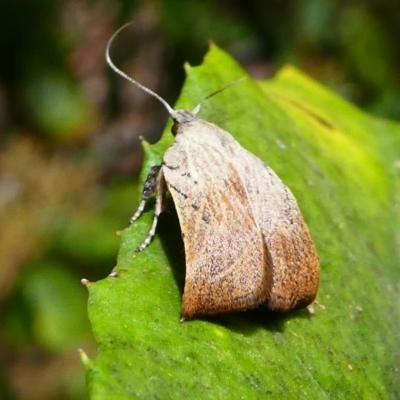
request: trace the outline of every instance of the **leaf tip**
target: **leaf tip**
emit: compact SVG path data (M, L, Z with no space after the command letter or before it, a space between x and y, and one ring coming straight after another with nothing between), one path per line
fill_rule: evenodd
M192 65L188 62L186 61L184 64L184 69L187 75L189 73L192 68Z
M90 287L89 286L92 282L85 278L82 278L80 282L82 282L80 283L86 287Z
M91 363L91 361L87 354L86 353L83 349L79 348L78 350L81 360L82 364L86 367L89 367Z

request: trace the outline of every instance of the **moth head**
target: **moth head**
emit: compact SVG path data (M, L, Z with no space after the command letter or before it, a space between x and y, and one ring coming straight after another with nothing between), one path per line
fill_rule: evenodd
M174 121L173 125L171 129L172 134L175 136L179 133L179 126L194 121L199 120L199 119L196 114L195 111L190 111L182 109L180 110L174 110L174 114L172 116L173 121Z

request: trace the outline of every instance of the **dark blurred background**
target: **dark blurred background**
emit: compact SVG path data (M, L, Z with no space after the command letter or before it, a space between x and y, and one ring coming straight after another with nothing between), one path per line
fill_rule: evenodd
M114 74L105 64L104 53L107 40L121 24L134 20L134 24L120 35L112 49L112 59L128 74L154 90L173 105L184 79L182 64L187 61L195 65L201 62L210 39L229 52L257 79L272 78L282 65L290 63L371 113L385 118L400 119L400 2L393 0L291 0L203 1L65 0L5 0L0 15L0 373L0 399L87 399L84 374L77 350L82 348L94 357L96 352L86 312L86 289L78 283L82 277L95 280L105 277L115 264L119 241L114 232L125 227L136 203L135 182L140 171L141 155L138 136L143 135L150 141L157 141L168 116L156 100Z

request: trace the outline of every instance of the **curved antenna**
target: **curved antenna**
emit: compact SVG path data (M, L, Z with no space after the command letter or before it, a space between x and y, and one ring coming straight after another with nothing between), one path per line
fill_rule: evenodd
M192 113L196 115L200 110L202 103L206 100L210 98L224 90L231 86L236 85L236 84L241 82L246 79L247 79L247 76L245 76L241 78L229 83L221 88L217 90L206 96L202 99L200 101L192 111Z
M164 105L168 112L172 117L176 115L175 110L160 96L154 92L150 89L144 86L129 76L118 68L113 62L110 57L110 49L113 42L117 35L124 29L133 23L131 22L125 24L116 31L108 41L105 52L105 55L107 63L115 72L130 82L134 84L157 99Z

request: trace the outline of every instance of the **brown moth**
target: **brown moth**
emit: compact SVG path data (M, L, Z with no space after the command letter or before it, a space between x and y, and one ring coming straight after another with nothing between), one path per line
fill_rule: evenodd
M319 282L319 260L312 239L293 195L271 168L251 153L244 149L229 133L197 116L200 105L192 112L185 110L174 110L158 95L131 78L117 68L110 59L109 50L111 43L122 27L113 36L108 43L106 53L107 62L116 72L155 97L165 105L174 122L172 131L175 135L175 141L164 154L162 164L152 168L145 183L141 202L130 222L134 221L142 214L147 199L152 195L156 194L156 202L152 226L147 237L138 250L142 250L148 245L155 234L158 218L164 207L166 190L170 192L177 211L185 249L186 273L181 314L184 321L198 316L246 310L263 305L272 310L285 312L307 306L315 299Z

